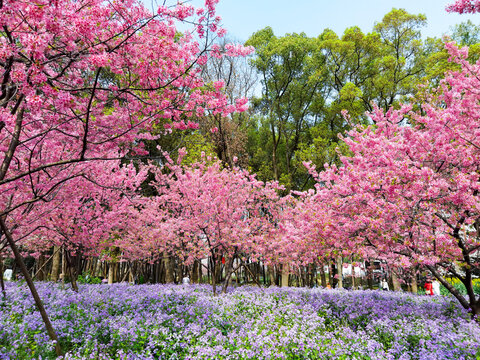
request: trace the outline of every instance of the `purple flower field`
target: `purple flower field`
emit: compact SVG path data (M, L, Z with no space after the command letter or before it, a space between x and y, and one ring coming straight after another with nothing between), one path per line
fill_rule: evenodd
M480 359L480 326L450 298L418 296L405 293L370 291L351 291L290 288L286 289L274 288L262 289L250 287L237 288L226 295L213 297L209 286L139 285L82 285L78 294L52 283L38 283L39 290L68 359L383 359ZM7 298L0 301L0 359L50 359L56 357L39 315L27 288L17 283L8 283Z

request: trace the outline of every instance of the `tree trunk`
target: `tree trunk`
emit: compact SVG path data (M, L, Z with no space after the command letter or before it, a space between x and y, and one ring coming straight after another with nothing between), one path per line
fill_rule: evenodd
M217 268L217 264L215 263L215 259L213 256L211 259L211 263L212 281L212 287L213 295L215 296L217 295L216 286L217 282L216 284L217 274L216 275Z
M324 288L326 288L327 284L325 271L324 268L324 264L320 264L320 270L321 286Z
M400 283L397 275L395 269L392 269L391 273L392 279L393 290L396 291L401 291L401 285Z
M417 278L416 269L414 268L412 269L413 273L411 279L411 289L412 293L418 293L418 287Z
M467 301L463 295L451 284L440 274L436 268L430 265L425 265L431 272L450 293L459 301L463 308L469 310L473 318L480 313L480 304L475 302Z
M329 261L328 270L329 268L329 281L327 285L330 285L333 289L334 284L333 267L332 261Z
M367 262L366 262L367 280L368 288L371 290L373 290L374 277L373 266L373 262L369 261Z
M197 283L199 284L203 282L203 275L202 260L197 260L197 276L198 280ZM237 280L238 282L238 278L237 276Z
M340 256L336 258L337 272L338 279L337 288L343 288L343 260L341 256Z
M68 251L67 253L66 251L66 261L67 271L71 282L72 288L75 292L78 292L78 287L76 279L77 279L76 272L76 268L72 258Z
M266 274L265 265L263 264L261 265L263 280L263 285L266 286L267 286L267 278Z
M6 298L6 292L4 280L4 270L3 261L3 257L0 253L0 284L3 297L4 298Z
M288 287L289 285L289 273L290 275L289 269L289 265L287 264L283 264L282 269L281 286L282 287Z
M115 280L115 263L111 262L109 263L108 274L108 284L113 284Z
M72 289L76 292L78 292L79 291L74 268L70 266L67 267L71 283Z
M253 281L255 282L258 287L261 287L261 285L259 281L258 281L256 276L253 274L248 265L251 265L249 264L245 264L242 260L242 264L247 273L251 276ZM246 277L247 279L247 276Z
M52 267L50 279L52 281L57 282L59 278L61 261L61 254L60 247L58 246L54 246L54 250L52 263Z
M352 261L351 268L352 269L351 272L352 288L352 290L355 290L356 289L355 280L355 267L353 262Z
M219 284L221 283L222 279L222 268L221 257L219 262L218 258L215 264L215 268L214 271L216 278L216 283Z
M192 267L192 274L191 279L192 277L192 283L196 283L195 284L199 283L199 269L198 269L201 265L200 266L199 260L195 260Z
M61 258L61 272L60 277L62 285L61 284L62 291L65 287L66 267L66 260L65 253L65 249L62 245L61 250L62 253Z
M133 272L133 268L130 264L128 271L128 281L130 284L134 284L135 280L135 277Z
M42 254L41 254L36 262L36 274L35 279L39 281L44 281L45 279L45 272L44 268L45 260L45 256Z
M48 335L52 341L55 341L55 350L57 356L64 356L58 340L57 336L49 319L45 309L34 284L26 267L22 257L19 250L8 229L5 224L4 219L0 217L0 227L5 236L12 251L14 255L16 261L23 275L33 297L36 305L40 313L46 327ZM3 279L3 272L2 277Z
M168 283L172 283L174 282L173 271L170 258L168 253L164 251L163 256L163 260L165 268L165 282Z
M225 295L226 294L230 281L233 271L233 265L235 257L236 256L231 256L233 257L227 258L226 265L226 274L224 283L222 291Z
M269 280L269 286L275 286L275 270L274 265L267 265L267 272Z

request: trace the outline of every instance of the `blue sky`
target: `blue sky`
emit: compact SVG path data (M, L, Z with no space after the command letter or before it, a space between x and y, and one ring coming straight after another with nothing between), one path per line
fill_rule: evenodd
M228 30L229 38L245 40L254 32L268 26L272 27L276 35L280 36L286 33L299 32L304 32L309 36L318 36L325 28L329 28L340 34L348 27L357 25L365 32L371 31L375 22L381 21L382 17L393 8L402 8L413 14L423 13L427 16L428 26L421 31L424 36L439 36L448 32L454 24L470 19L476 24L480 24L480 15L469 16L454 14L450 14L445 11L445 6L454 0L315 0L220 0L217 9L218 14L222 17L224 27ZM202 0L192 0L191 3L197 6L202 4ZM143 0L146 4L150 4L151 0Z

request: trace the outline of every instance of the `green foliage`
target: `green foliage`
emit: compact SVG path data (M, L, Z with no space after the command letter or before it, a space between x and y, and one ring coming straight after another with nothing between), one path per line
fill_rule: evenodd
M455 71L460 69L459 65L448 60L450 56L446 50L444 44L444 40L436 38L430 38L425 41L428 55L425 62L425 67L426 73L425 78L432 86L436 86L440 80L444 77L444 73L448 71ZM480 57L480 26L476 26L469 19L467 22L463 22L453 27L451 33L446 36L446 41L455 41L459 47L468 46L469 48L469 53L468 62L475 63Z
M77 281L81 284L101 284L102 282L102 280L98 277L93 276L91 275L87 272L83 272L80 276L79 274Z
M326 69L321 66L325 61L325 57L319 50L317 39L307 37L304 33L298 34L288 34L283 37L276 37L271 28L268 27L253 34L246 44L256 47L256 57L252 60L252 64L261 75L263 91L261 97L252 101L255 109L261 118L253 126L259 136L249 133L255 137L249 140L249 153L252 159L251 165L253 170L266 178L279 180L288 188L298 188L301 180L297 179L294 164L295 153L298 149L299 145L308 134L308 130L315 121L315 113L313 109L324 103L324 97L321 91L322 84L326 81Z
M186 148L187 154L183 157L182 164L188 165L196 162L200 162L204 160L202 156L210 157L213 161L216 157L215 151L212 143L209 142L204 135L197 131L191 133L184 136L182 142L181 140L180 146ZM174 156L178 158L178 152L174 152Z
M457 279L449 279L448 281L453 285L455 289L459 291L462 295L467 295L467 291L465 285ZM475 294L480 295L480 279L473 279L472 283L473 285L473 290ZM440 289L441 294L446 296L450 295L450 292L442 285L441 284Z
M327 28L316 38L310 38L303 34L288 34L278 38L269 26L253 34L246 43L256 48L255 58L250 62L260 74L262 81L262 95L252 101L257 116L251 125L247 147L251 168L263 180L277 179L289 189L303 189L313 185L301 162L312 161L320 171L325 163L331 164L338 163L338 153L345 153L337 134L343 134L355 125L372 123L366 112L373 110L374 103L386 110L392 106L398 106L399 102L416 94L418 85L427 77L437 73L427 74L426 65L435 61L430 56L439 50L440 43L431 39L422 42L420 29L426 25L426 16L410 14L402 9L392 9L373 29L371 33L364 34L358 26L347 28L341 37ZM343 111L348 111L348 119L344 116Z
M474 46L480 44L480 26L474 24L470 19L466 21L456 25L452 28L451 39L461 46Z

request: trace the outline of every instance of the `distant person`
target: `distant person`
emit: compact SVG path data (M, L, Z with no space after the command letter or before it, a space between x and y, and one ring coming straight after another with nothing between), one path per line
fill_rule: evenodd
M182 283L186 285L190 284L190 280L188 276L185 276L184 278L183 276Z
M437 295L437 296L441 295L440 288L440 282L436 279L434 279L432 283L432 287L433 295Z
M4 280L9 281L11 281L13 273L12 269L6 269L4 272L3 276Z
M434 296L432 281L429 279L427 279L424 286L426 295Z
M381 284L381 289L384 291L389 291L389 286L387 281L385 280L387 279L382 279Z

